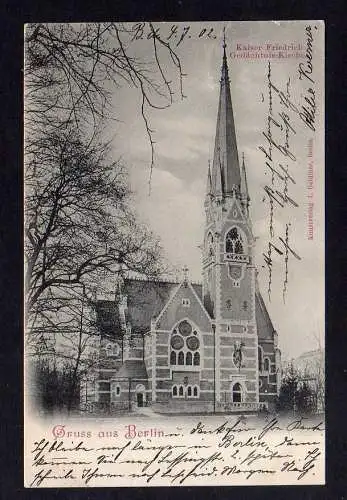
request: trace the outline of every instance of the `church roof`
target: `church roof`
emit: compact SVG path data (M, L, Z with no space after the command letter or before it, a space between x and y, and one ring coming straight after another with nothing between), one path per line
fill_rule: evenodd
M263 299L259 291L257 291L255 298L256 314L256 318L258 337L261 340L272 340L274 336L273 334L275 330Z
M127 320L129 320L134 333L144 333L150 330L151 319L156 318L160 313L179 284L178 282L154 281L127 279L124 284L123 292L127 297ZM201 300L202 297L202 285L191 284Z
M124 284L122 293L127 296L127 302L126 319L131 325L133 335L147 333L150 329L151 320L159 315L179 284L178 282L156 281L127 279ZM103 300L97 302L97 313L98 323L102 334L113 336L122 335L118 305L118 301L111 301ZM259 290L257 290L255 299L257 331L260 340L273 340L273 335L275 330L263 299ZM200 299L202 301L202 285L193 283L192 286Z
M122 294L127 296L126 321L130 322L133 334L141 334L149 331L152 319L158 316L179 284L179 282L160 281L156 281L132 279L126 279L122 290ZM97 321L102 334L107 335L116 336L122 334L119 313L119 304L117 300L113 301L102 300L97 302L96 308L97 316ZM191 284L199 297L202 301L202 284Z
M122 378L143 379L147 379L148 377L146 369L145 364L142 360L125 360L123 364L117 373L115 378Z

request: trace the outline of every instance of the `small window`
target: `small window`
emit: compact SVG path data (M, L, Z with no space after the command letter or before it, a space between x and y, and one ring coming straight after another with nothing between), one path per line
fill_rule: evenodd
M189 398L192 394L192 390L191 386L188 386L187 390L187 394Z
M198 387L196 386L194 386L193 393L194 397L197 397L198 395Z
M192 365L192 354L191 352L187 352L186 355L186 365Z
M185 307L189 307L190 305L190 299L184 298L182 300L182 305Z
M170 364L172 365L176 365L176 354L173 350L170 355Z
M178 365L184 365L184 355L183 351L180 351L178 355Z
M177 397L177 387L178 386L174 385L172 391L173 396L176 397Z
M183 391L184 393L183 389L183 386L180 386L179 389L179 396L183 396Z
M243 301L243 309L245 312L248 308L248 303L245 299L245 301Z
M231 310L232 306L232 301L231 299L227 299L226 302L226 308L229 310Z
M235 383L233 387L232 394L232 398L233 402L242 402L242 388L240 384L241 383Z
M193 361L194 366L196 366L200 365L200 355L197 351L195 354L194 352L194 363Z
M116 395L119 396L120 394L120 388L118 385L116 388Z

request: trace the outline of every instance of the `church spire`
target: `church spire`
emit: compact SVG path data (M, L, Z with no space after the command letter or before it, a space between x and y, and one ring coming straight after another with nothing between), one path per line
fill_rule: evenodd
M212 171L212 194L218 197L230 195L234 192L240 194L241 179L237 148L235 128L231 98L229 77L226 50L225 33L224 31L223 44L223 56L221 73L219 102L216 131L214 153Z

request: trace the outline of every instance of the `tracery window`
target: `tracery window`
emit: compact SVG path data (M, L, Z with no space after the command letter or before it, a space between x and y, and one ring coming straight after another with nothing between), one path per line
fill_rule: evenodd
M172 332L171 340L170 363L172 365L200 366L200 342L198 333L187 320L182 320Z
M237 227L232 227L228 232L226 236L225 245L225 249L226 253L241 254L245 253L244 252L244 245L242 236L240 232Z

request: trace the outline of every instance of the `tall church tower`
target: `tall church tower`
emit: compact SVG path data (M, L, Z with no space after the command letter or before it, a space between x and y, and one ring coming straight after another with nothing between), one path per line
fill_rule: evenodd
M213 326L215 334L216 366L216 402L232 401L251 402L255 403L259 401L258 363L258 345L255 306L256 272L253 260L254 239L249 214L249 199L244 158L241 164L238 153L231 97L225 40L224 38L219 101L213 161L208 167L207 188L205 203L206 221L203 250L203 293L204 305L213 319Z

